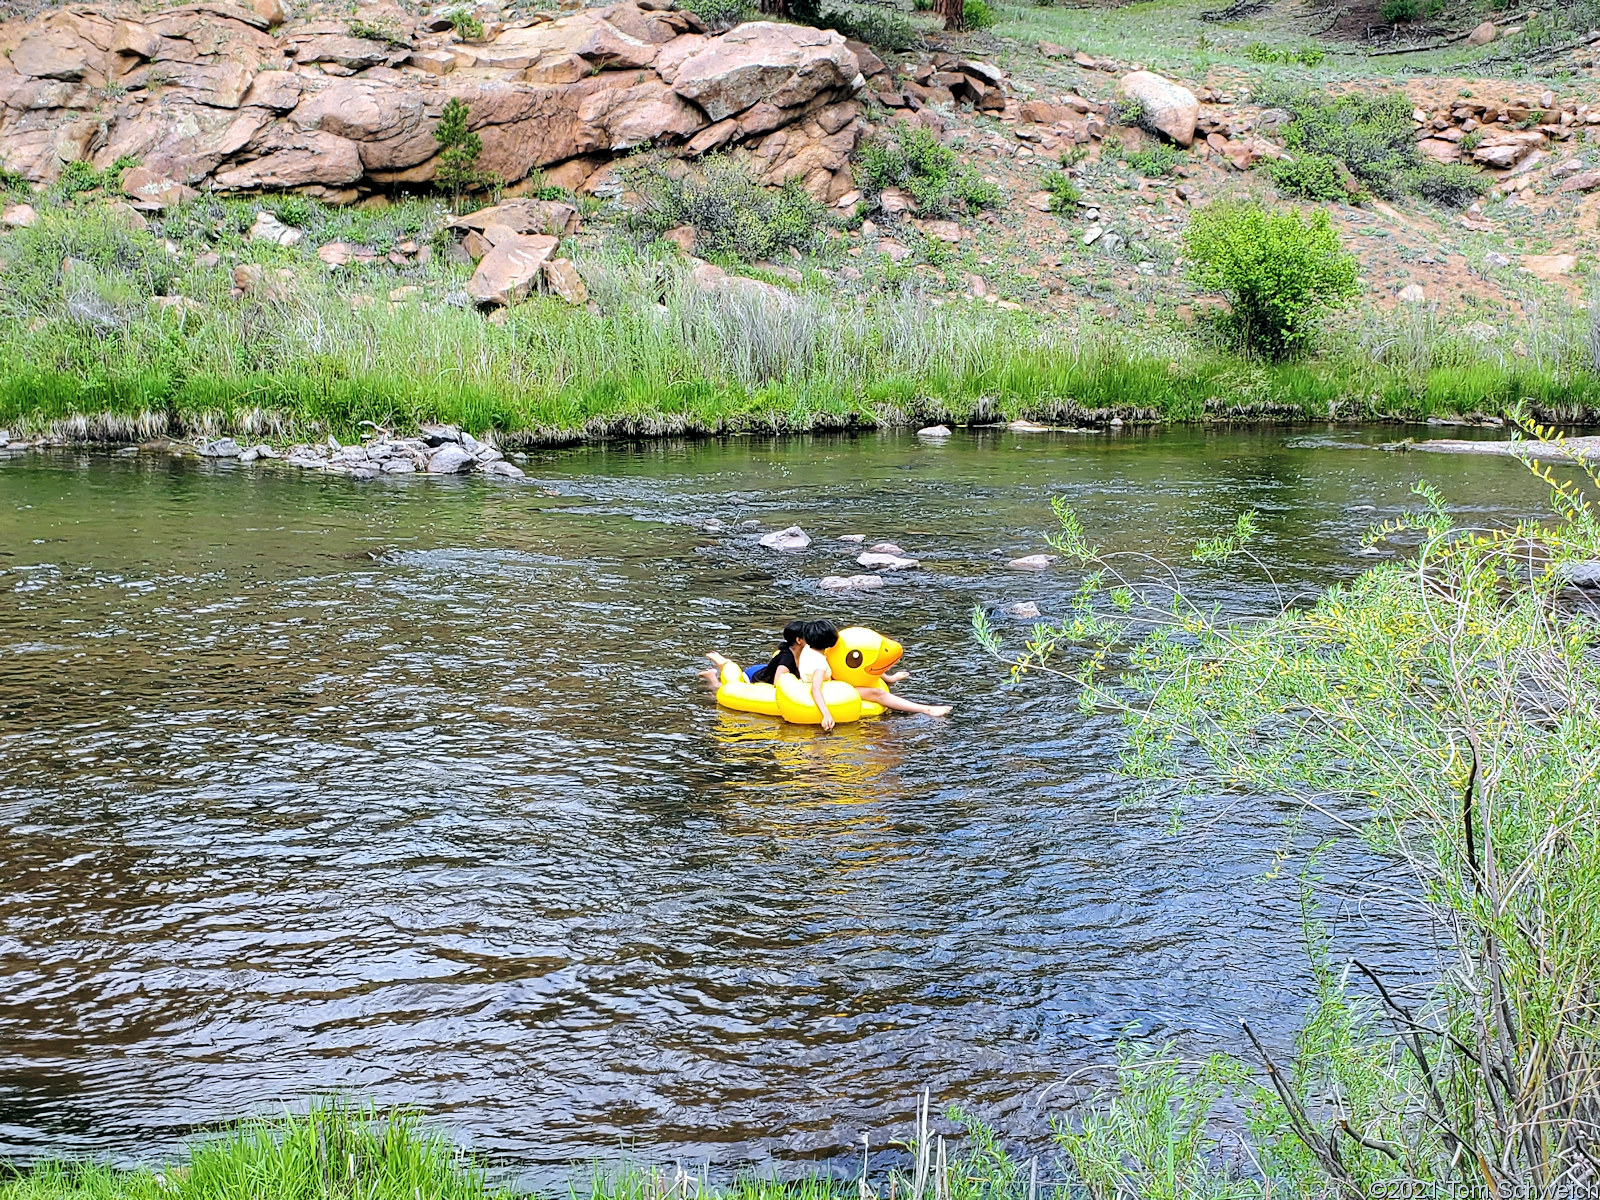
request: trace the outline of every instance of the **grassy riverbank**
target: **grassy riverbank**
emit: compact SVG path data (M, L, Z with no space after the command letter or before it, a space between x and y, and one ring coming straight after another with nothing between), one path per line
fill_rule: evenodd
M302 1114L247 1121L192 1142L183 1156L158 1165L126 1169L91 1163L49 1163L14 1171L0 1164L0 1200L311 1200L324 1197L360 1200L501 1200L528 1193L493 1181L492 1173L466 1155L446 1136L423 1125L414 1115L324 1104ZM618 1171L597 1171L567 1193L573 1200L801 1200L829 1200L846 1195L845 1185L816 1176L788 1183L749 1177L715 1188L699 1177L639 1168Z
M944 301L889 265L843 289L824 251L786 274L729 263L777 290L703 292L692 283L689 261L663 244L641 249L620 229L566 246L581 268L594 303L583 308L540 297L491 321L463 301L467 268L442 261L326 268L309 244L285 248L245 236L258 205L203 199L138 229L125 209L39 199L39 224L11 232L0 245L0 428L99 441L229 432L288 438L347 433L368 420L400 431L432 419L500 433L504 442L562 442L597 436L800 430L1024 417L1051 421L1384 418L1504 412L1523 402L1548 419L1575 421L1600 411L1600 379L1583 367L1586 319L1549 317L1509 355L1461 336L1426 314L1360 314L1329 330L1313 357L1280 365L1242 359L1174 317L1134 328L1082 312ZM373 211L327 210L296 201L318 240L348 239L382 249L404 239L438 240L439 205L420 200ZM232 266L262 266L267 288L234 296Z

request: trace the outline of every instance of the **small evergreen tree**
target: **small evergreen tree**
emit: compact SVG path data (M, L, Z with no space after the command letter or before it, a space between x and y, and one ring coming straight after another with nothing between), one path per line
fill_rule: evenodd
M451 98L445 106L434 135L441 148L435 178L438 185L452 192L452 210L458 209L463 191L482 183L486 177L477 164L483 148L481 138L468 128L469 106L458 98Z

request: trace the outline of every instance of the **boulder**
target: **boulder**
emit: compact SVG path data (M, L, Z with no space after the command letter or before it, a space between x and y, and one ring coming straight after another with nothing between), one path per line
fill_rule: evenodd
M202 444L199 449L200 456L214 458L239 458L244 450L232 438L224 437Z
M450 221L446 228L461 231L469 230L483 232L493 225L503 227L517 234L546 234L561 236L576 232L579 224L577 210L573 205L558 201L519 198L503 202Z
M865 541L865 535L859 534L847 534L839 536L838 540L847 543L859 544Z
M527 296L535 280L539 278L543 266L558 244L558 238L543 234L530 235L510 234L483 256L467 286L467 292L479 305L505 305Z
M810 545L811 539L800 526L793 526L764 535L759 540L759 544L765 548L778 551L790 552L804 550Z
M263 210L258 212L248 236L254 241L265 241L282 246L293 246L303 239L304 231L284 224L272 213Z
M548 291L570 304L580 306L587 304L589 299L585 284L574 263L568 258L546 260L542 267L544 285Z
M475 463L474 457L458 445L451 443L440 447L429 456L427 462L427 473L436 475L460 473L471 469Z
M1442 163L1460 162L1462 155L1460 143L1437 138L1426 138L1416 143L1418 151L1426 157Z
M919 560L883 553L876 553L869 551L857 556L856 561L859 565L870 569L894 571L920 568Z
M906 557L906 552L896 544L891 542L881 542L868 547L869 552L877 554L902 557Z
M1486 20L1477 25L1468 35L1466 39L1466 45L1474 47L1486 45L1493 41L1497 35L1498 30L1494 22Z
M503 459L495 459L481 464L479 469L482 474L506 478L520 479L525 477L525 472L515 465Z
M1117 98L1139 105L1142 111L1140 125L1161 133L1178 145L1186 147L1192 144L1199 111L1198 100L1190 90L1151 71L1134 71L1122 77L1117 88Z
M137 203L151 208L162 209L169 208L195 198L200 194L197 190L145 166L137 166L126 171L122 178L122 191Z
M1038 572L1047 570L1054 559L1054 556L1043 554L1034 554L1010 560L1007 564L1007 569L1022 571L1033 571Z
M1481 165L1494 169L1509 169L1545 144L1545 135L1537 129L1502 132L1487 136L1472 152L1472 158Z
M852 91L863 83L858 61L839 33L801 26L761 21L747 23L710 42L676 67L671 87L679 95L697 104L713 122L740 112L763 100L783 109L805 104L825 91Z
M820 581L820 586L823 590L832 592L878 590L886 585L881 576L873 574L856 574L848 576L827 576Z
M23 38L10 52L10 65L17 73L34 78L73 81L81 80L91 73L90 64L91 48L67 29L52 28Z
M952 432L948 427L941 424L922 428L917 431L917 437L932 440L942 440L952 436Z
M352 262L361 263L375 262L379 256L373 248L349 242L336 241L323 244L317 250L317 256L324 263L331 267L345 266Z
M1402 303L1415 305L1425 303L1426 299L1425 291L1420 285L1413 283L1400 288L1397 299Z
M1001 610L1006 616L1018 619L1038 619L1041 614L1038 605L1034 602L1019 602L1005 605Z
M425 445L435 448L452 443L460 443L462 436L460 429L453 425L424 424L419 427L419 438Z
M1571 175L1559 185L1558 191L1565 193L1570 192L1588 192L1600 186L1600 170L1588 170Z
M0 226L8 229L15 228L31 227L37 224L38 218L36 211L31 205L24 203L14 203L5 206L0 212Z

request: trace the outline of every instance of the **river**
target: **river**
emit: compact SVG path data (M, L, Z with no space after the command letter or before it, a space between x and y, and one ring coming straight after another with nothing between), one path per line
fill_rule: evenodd
M1186 547L1252 506L1260 512L1259 555L1288 593L1348 578L1376 560L1359 552L1365 528L1410 506L1420 477L1482 521L1541 513L1543 490L1515 461L1332 448L1395 434L1269 429L1085 436L963 432L942 446L899 435L628 445L535 454L525 465L532 483L404 477L367 482L142 454L62 451L0 456L0 1155L159 1155L194 1127L332 1090L419 1106L480 1151L535 1173L618 1150L712 1165L836 1160L862 1137L906 1136L915 1092L964 1103L1024 1143L1043 1143L1065 1074L1106 1060L1124 1028L1198 1052L1238 1048L1241 1016L1284 1045L1309 990L1292 875L1321 831L1267 797L1192 798L1185 826L1114 773L1121 728L1041 679L1014 686L970 637L970 606L1027 600L1058 614L1077 576L1006 571L1006 559L1043 550L1051 495L1066 495L1105 547L1177 558L1194 592L1243 614L1278 602L1258 575L1188 565ZM712 647L745 661L769 652L784 621L815 613L879 628L905 643L906 695L957 705L949 719L897 716L821 734L718 711L695 673ZM843 533L896 542L924 563L873 594L827 595L817 580L855 571ZM1337 945L1407 971L1411 933L1353 901L1330 910ZM815 541L798 555L760 549L757 536L797 522ZM1335 890L1357 869L1335 852L1324 867Z

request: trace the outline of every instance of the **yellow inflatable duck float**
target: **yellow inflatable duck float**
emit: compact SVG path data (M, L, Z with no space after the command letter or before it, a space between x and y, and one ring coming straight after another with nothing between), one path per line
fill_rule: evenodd
M843 723L881 715L885 708L874 702L861 699L858 687L888 688L881 676L899 660L904 650L899 643L865 627L849 627L839 631L837 643L825 652L833 678L823 685L823 698L836 723ZM749 682L738 665L729 661L722 666L716 698L720 705L734 710L781 717L792 724L820 724L821 716L808 687L796 676L785 674L776 685Z

